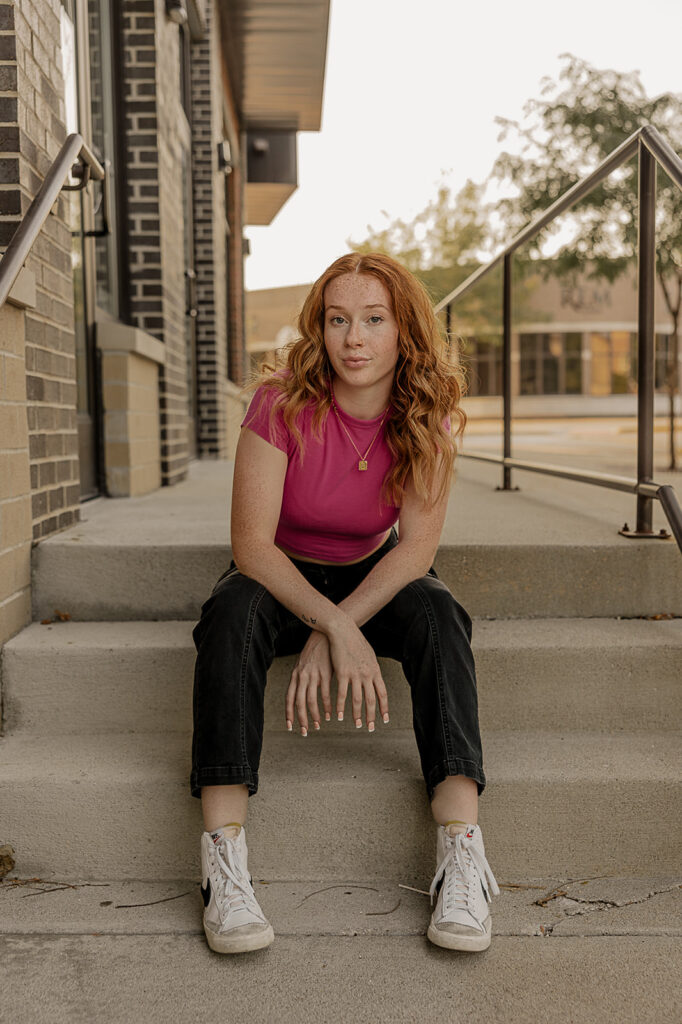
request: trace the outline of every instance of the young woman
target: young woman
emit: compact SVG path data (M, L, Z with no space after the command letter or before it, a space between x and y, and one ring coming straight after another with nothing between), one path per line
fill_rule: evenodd
M192 795L201 797L205 829L202 839L204 929L211 949L235 953L269 946L275 936L256 899L248 872L244 825L249 797L256 793L263 733L265 676L276 654L300 653L285 698L287 729L320 729L319 693L327 722L332 714L331 679L337 677L336 715L342 720L348 694L354 723L361 728L363 700L367 729L374 732L377 709L384 724L389 721L389 700L376 656L399 659L410 687L414 727L426 789L436 827L437 865L431 888L432 915L427 937L441 947L481 951L491 944L491 920L487 905L499 890L486 859L476 810L484 784L470 618L432 568L444 520L458 437L464 429L460 370L446 358L444 343L426 291L413 276L388 256L349 254L337 259L313 285L298 319L300 338L287 347L285 367L266 369L243 422L235 460L231 531L234 562L217 582L193 634L196 647Z

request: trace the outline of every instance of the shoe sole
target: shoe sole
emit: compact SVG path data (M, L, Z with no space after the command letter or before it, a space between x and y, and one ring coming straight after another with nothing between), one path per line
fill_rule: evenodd
M261 932L246 936L237 934L231 936L218 934L204 927L205 934L209 947L215 952L228 954L253 951L269 946L274 940L274 930L270 924L267 929Z
M432 943L443 948L463 951L476 952L487 950L491 943L491 918L489 915L484 924L485 932L473 934L471 936L446 932L438 929L432 924L428 927L427 937Z

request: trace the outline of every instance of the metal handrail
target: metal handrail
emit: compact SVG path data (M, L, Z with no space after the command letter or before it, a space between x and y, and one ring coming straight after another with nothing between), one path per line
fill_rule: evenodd
M21 221L0 261L0 307L4 304L45 221L62 190L72 191L84 189L90 178L103 181L105 189L108 179L105 169L79 133L71 133L67 137L47 173L37 193ZM103 233L108 233L108 189L103 199L103 209L105 220ZM83 179L76 185L64 185L69 174ZM81 157L83 162L77 162Z
M670 537L665 530L654 533L652 526L652 502L659 499L678 546L682 552L682 512L674 490L670 485L658 485L653 479L654 345L655 225L656 163L660 165L676 185L682 190L682 161L654 126L644 125L632 134L589 174L574 185L513 238L509 244L488 263L479 268L435 306L436 315L445 309L449 332L452 305L502 262L503 266L503 456L460 452L463 457L502 464L503 470L502 490L511 490L511 468L544 473L637 494L637 518L634 532L625 526L618 532L628 537ZM637 418L638 438L637 480L569 467L561 467L519 460L511 458L511 299L512 291L511 258L513 253L559 216L574 205L636 152L639 158L638 233L638 372Z

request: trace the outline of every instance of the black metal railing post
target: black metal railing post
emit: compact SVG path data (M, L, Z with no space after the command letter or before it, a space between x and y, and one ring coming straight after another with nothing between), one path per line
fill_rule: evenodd
M659 163L672 181L682 189L682 160L655 128L647 125L636 130L593 171L570 188L512 239L509 244L486 264L481 266L436 305L436 314L446 307L449 318L451 306L504 261L503 308L503 382L504 454L500 456L471 452L461 452L462 457L502 464L504 485L495 490L517 490L511 487L511 468L518 468L637 494L637 520L635 530L630 530L627 524L618 532L623 536L670 540L670 535L664 528L654 533L652 527L652 500L659 500L679 547L682 552L682 510L672 487L659 485L653 481L654 392L655 340L654 320L656 244L655 233L656 169ZM561 214L572 207L626 161L634 158L637 153L639 158L638 235L638 479L622 478L603 473L529 462L511 458L511 256Z
M654 157L640 140L639 148L638 297L638 427L637 474L638 483L647 483L653 481L654 372L655 262L656 258L655 237L656 165ZM652 534L653 498L638 493L636 534Z
M503 273L503 358L502 362L503 394L503 454L505 459L511 458L511 336L512 314L512 293L511 254L507 253L504 258ZM502 490L512 490L511 467L504 464Z

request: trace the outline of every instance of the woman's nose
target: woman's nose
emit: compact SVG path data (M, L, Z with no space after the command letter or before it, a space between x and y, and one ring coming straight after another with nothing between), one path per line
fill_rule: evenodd
M360 324L351 320L346 336L346 340L347 344L355 346L363 343L362 328Z

